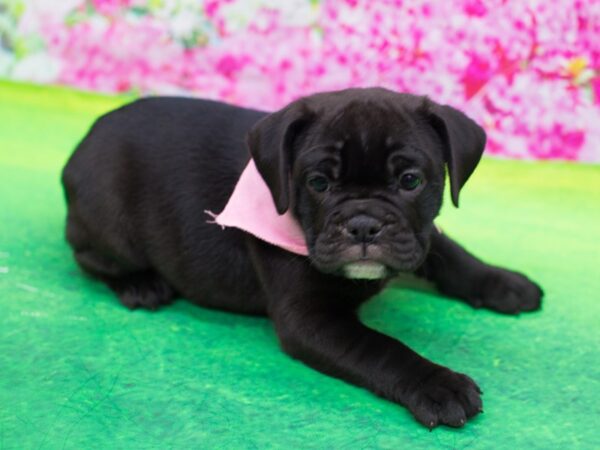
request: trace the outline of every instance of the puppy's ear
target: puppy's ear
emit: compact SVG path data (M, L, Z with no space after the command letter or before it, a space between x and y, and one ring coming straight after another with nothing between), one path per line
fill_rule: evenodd
M460 111L449 106L431 103L429 108L432 125L444 143L445 160L448 168L452 202L457 208L459 203L459 192L475 169L480 160L484 150L486 141L486 134L482 128Z
M293 153L293 145L301 130L312 120L313 114L302 102L295 102L281 110L267 116L258 122L250 131L247 136L247 143L258 171L270 189L278 214L283 214L289 207L291 172Z

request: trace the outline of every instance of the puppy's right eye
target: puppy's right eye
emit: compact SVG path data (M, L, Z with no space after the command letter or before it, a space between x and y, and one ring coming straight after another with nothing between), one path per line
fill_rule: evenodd
M422 182L421 177L417 174L408 172L403 174L400 178L400 185L403 190L411 191L416 189Z
M329 179L322 175L313 175L308 177L307 182L308 186L316 192L322 193L328 190L329 186Z

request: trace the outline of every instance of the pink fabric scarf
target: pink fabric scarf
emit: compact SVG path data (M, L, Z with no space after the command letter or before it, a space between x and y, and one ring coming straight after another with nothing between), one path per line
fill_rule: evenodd
M217 215L207 211L206 212L214 218L214 222L224 227L234 227L247 232L262 240L296 254L309 255L303 232L296 220L289 210L280 216L276 209L269 189L256 168L252 158L242 173L230 198L223 211Z

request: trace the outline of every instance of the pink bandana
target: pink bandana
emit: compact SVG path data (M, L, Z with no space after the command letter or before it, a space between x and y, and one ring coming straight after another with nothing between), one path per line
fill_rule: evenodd
M208 211L204 211L213 218L215 223L225 227L235 227L251 234L260 239L290 252L306 256L308 251L303 233L298 223L289 210L280 216L276 209L269 189L257 170L253 160L251 159L242 173L223 211L218 215ZM346 268L346 276L350 278L357 278L378 279L383 277L385 273L384 266L380 265L375 268L369 266L365 267L365 263L358 262L356 265L350 264ZM439 234L443 233L439 227L435 226Z
M234 227L247 232L262 240L296 254L308 255L304 235L299 225L289 210L280 216L276 209L269 189L256 168L253 160L251 159L242 174L230 198L223 211L218 216L207 211L207 213L214 217L216 223L224 227Z

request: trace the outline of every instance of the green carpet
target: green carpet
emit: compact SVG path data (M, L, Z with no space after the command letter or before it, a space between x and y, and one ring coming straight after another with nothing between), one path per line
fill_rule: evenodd
M319 448L342 449L383 448L406 449L600 449L600 360L600 166L484 160L463 194L459 211L447 206L439 223L468 248L488 261L524 271L544 287L546 296L542 312L510 317L474 309L428 292L391 288L368 304L361 314L370 325L402 340L426 356L472 376L484 390L484 413L461 429L439 428L431 432L418 425L404 409L378 398L368 392L320 374L285 356L279 349L271 324L266 319L240 316L205 309L180 301L155 313L125 310L105 286L80 274L62 237L65 212L58 172L95 117L126 100L62 90L0 82L0 370L0 449L67 449Z

